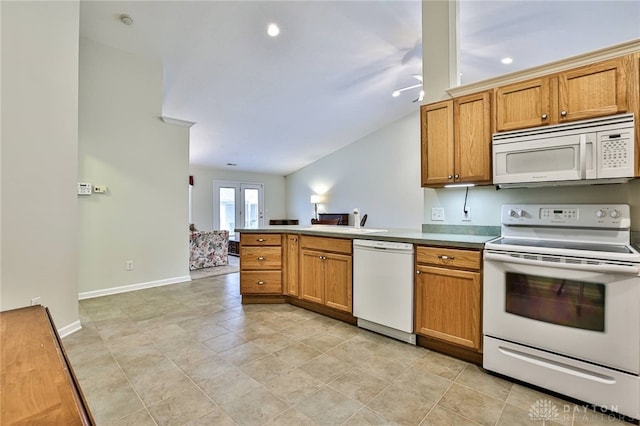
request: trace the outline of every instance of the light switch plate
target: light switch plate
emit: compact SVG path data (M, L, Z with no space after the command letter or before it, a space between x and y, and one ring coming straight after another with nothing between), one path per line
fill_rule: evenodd
M431 220L434 221L444 221L445 219L444 212L444 208L435 208L435 207L431 209Z

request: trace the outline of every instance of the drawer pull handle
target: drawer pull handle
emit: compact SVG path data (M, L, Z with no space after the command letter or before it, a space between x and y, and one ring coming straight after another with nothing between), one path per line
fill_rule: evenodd
M266 240L263 238L259 238L255 241L259 242L263 242Z
M319 259L324 260L328 259L327 258L326 256L319 256Z
M257 285L264 285L266 284L265 281L257 281Z
M438 258L442 260L454 260L455 258L450 256L444 255L438 255Z
M266 258L261 256L256 258L258 259L256 260L260 261L264 261L265 259Z

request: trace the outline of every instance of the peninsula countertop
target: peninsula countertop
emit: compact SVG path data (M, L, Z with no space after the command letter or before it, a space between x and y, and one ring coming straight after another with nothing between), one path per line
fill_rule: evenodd
M399 229L355 228L351 226L325 225L272 225L254 229L242 228L236 228L234 232L245 233L285 233L338 238L402 242L416 244L454 247L465 248L482 249L485 243L499 236L499 232L494 235L476 235L472 233L465 233L463 227L456 227L456 231L463 231L452 233L424 232L418 229Z

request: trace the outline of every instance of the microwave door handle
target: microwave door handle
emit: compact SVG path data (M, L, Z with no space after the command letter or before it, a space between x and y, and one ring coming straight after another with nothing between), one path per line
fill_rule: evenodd
M586 160L587 138L587 134L581 134L579 137L579 148L580 166L579 175L580 179L585 180L586 178L586 167L587 169Z

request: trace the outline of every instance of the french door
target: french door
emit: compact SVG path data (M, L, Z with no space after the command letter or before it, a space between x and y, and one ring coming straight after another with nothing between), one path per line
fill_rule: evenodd
M263 225L264 213L264 185L259 183L248 183L228 181L214 181L213 207L214 223L214 228L222 230L229 230L230 236L234 236L234 229L238 228L249 229L256 229Z

